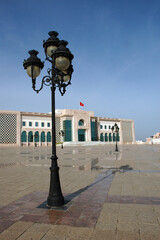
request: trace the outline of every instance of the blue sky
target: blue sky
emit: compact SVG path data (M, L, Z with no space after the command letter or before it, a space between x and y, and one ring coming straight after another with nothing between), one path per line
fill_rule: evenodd
M96 116L132 119L135 121L135 127L136 139L140 139L144 140L160 130L159 90L160 84L160 0L63 0L59 1L51 0L2 0L0 3L0 27L1 31L0 38L0 94L1 98L0 105L0 110L10 110L44 112L49 112L51 107L50 92L50 87L45 87L38 95L31 89L31 80L27 75L23 68L23 60L29 57L28 50L35 49L39 51L39 57L44 61L45 57L43 47L43 40L48 39L48 32L54 30L59 32L59 38L69 41L68 47L74 55L73 65L74 69L72 80L72 85L67 88L66 94L62 97L58 91L56 91L56 108L61 109L65 108L72 109L79 109L79 101L83 102L85 106L80 109L94 111ZM41 74L37 79L37 84L40 84L42 78L50 64L46 63L46 67L42 70Z

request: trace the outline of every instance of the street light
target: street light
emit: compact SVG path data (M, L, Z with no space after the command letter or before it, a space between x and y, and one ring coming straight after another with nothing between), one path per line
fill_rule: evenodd
M38 89L36 89L36 77L38 77L42 68L44 67L44 63L37 57L38 51L34 50L29 51L30 57L23 62L23 68L27 70L27 74L32 78L32 87L35 92L39 93L42 89L44 85L51 86L52 104L52 146L52 151L50 173L50 184L49 193L47 201L47 207L59 207L64 205L64 198L62 194L60 183L59 174L59 168L57 162L58 158L56 154L56 137L55 114L55 93L56 87L58 88L62 96L63 96L66 91L66 87L71 84L71 78L73 71L72 60L74 56L73 56L68 48L66 48L68 42L63 40L61 42L57 37L59 33L52 31L48 33L50 37L45 41L43 41L43 45L47 61L51 62L51 68L47 69L48 75L43 77L42 80L41 87Z
M117 124L115 123L114 127L113 125L112 128L111 127L113 133L115 130L116 134L116 144L115 151L118 151L118 147L117 143L118 139L119 128Z

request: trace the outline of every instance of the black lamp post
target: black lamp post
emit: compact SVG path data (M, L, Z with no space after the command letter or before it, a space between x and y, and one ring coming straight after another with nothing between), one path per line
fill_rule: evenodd
M112 126L111 130L112 128L112 132L116 132L116 144L115 151L118 151L118 147L117 143L118 139L119 128L117 124L116 125L116 122L114 126Z
M67 86L71 84L71 78L73 71L72 60L74 56L73 56L68 48L66 48L68 42L63 40L61 42L57 37L59 33L52 31L48 33L50 37L45 41L43 41L43 45L47 61L51 62L51 68L47 69L48 75L43 77L42 80L41 87L38 89L36 89L36 77L38 77L40 73L40 70L44 67L44 63L37 57L38 51L34 50L29 51L30 57L26 60L24 60L23 65L26 70L28 75L32 78L32 86L33 90L39 93L42 89L44 85L51 86L52 102L52 151L50 172L50 186L49 193L47 201L47 207L59 207L64 205L64 198L62 194L60 183L59 174L59 168L57 162L58 158L56 154L56 138L55 115L55 91L57 86L62 96L64 95Z
M64 137L64 131L62 129L59 133L60 136ZM62 140L61 149L63 149L63 138Z

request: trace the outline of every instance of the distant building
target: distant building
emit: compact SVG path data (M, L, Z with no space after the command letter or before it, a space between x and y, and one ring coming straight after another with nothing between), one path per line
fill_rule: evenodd
M99 141L109 143L115 142L117 136L117 141L121 143L135 143L135 135L134 122L133 120L121 119L98 117L94 117L94 112L90 111L76 110L63 109L61 110L56 110L56 142L84 142ZM29 146L40 145L51 145L51 113L22 112L16 111L10 111L0 110L0 145L25 145ZM116 137L116 133L111 130L112 126L116 123L119 128L119 132ZM64 131L64 136L59 132Z
M146 142L150 144L160 144L160 133L159 132L157 133L153 136L149 138L146 138Z

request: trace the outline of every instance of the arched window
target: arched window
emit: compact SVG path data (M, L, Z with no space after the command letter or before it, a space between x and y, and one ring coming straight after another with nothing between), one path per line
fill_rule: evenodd
M33 142L33 132L31 130L28 134L28 142Z
M45 142L45 132L43 132L45 131L41 132L41 142Z
M34 137L35 142L39 142L39 133L40 132L36 131Z
M51 142L51 132L47 132L47 142Z
M27 138L26 133L26 131L23 131L21 134L21 142L26 142Z
M82 119L80 119L78 124L80 125L78 126L84 126L84 120Z
M102 141L104 141L103 137L103 133L101 133L100 136L100 141L104 142Z
M108 137L106 132L105 134L105 142L109 141L108 140Z

